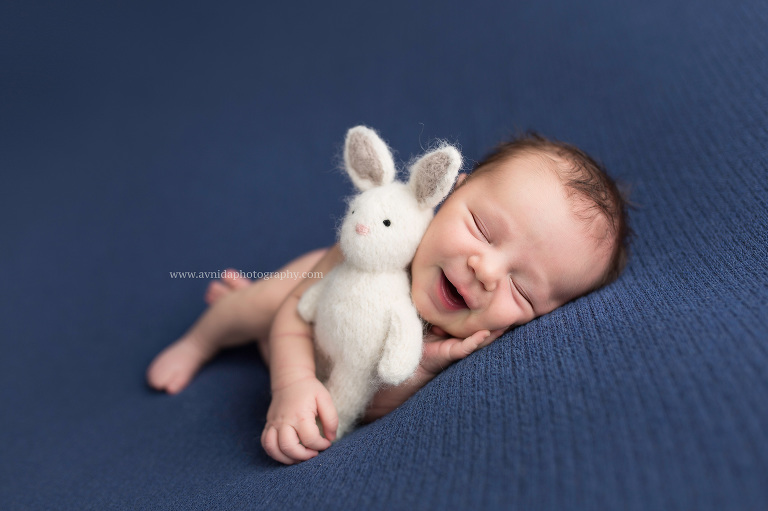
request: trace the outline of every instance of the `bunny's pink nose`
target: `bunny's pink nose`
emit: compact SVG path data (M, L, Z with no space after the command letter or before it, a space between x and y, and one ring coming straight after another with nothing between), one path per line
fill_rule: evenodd
M366 226L358 223L355 228L356 233L360 235L367 235L370 229Z

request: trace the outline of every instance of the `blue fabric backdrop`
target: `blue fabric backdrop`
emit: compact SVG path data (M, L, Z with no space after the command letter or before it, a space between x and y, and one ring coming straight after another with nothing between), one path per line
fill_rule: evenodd
M768 5L763 1L661 1L634 2L545 0L538 2L289 2L3 2L0 6L0 266L3 275L0 305L0 509L380 509L647 510L652 509L755 510L768 508L768 31ZM393 414L359 430L312 461L288 468L274 463L261 450L259 439L269 401L268 373L252 347L221 355L179 396L156 395L144 386L143 372L154 355L183 332L203 309L204 279L171 279L170 271L213 271L229 267L268 272L301 252L331 243L350 186L336 168L345 129L360 123L377 128L405 162L437 137L458 143L469 162L517 129L531 128L582 146L633 188L635 241L632 261L621 281L516 330L446 371Z

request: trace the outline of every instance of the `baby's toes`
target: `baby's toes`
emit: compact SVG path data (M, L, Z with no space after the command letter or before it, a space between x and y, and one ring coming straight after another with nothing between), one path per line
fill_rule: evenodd
M154 389L163 391L167 390L168 385L173 379L178 370L173 351L166 350L155 358L147 371L147 382Z
M148 384L153 388L159 391L164 391L170 394L176 394L186 387L190 380L190 375L177 361L165 359L160 359L149 368L147 375Z
M232 290L231 288L220 281L212 281L209 285L204 296L204 299L207 304L210 305L217 301L224 296L230 293Z
M245 277L237 270L231 268L224 271L221 282L232 290L237 290L246 287L251 283L250 279Z
M177 394L182 390L187 387L191 379L190 375L181 371L177 371L169 374L163 389L169 394Z
M148 385L157 390L164 391L168 380L171 374L165 366L161 353L152 363L148 369L146 375Z
M187 386L206 359L205 355L186 338L172 345L155 358L147 372L147 382L153 388L173 394L177 393Z

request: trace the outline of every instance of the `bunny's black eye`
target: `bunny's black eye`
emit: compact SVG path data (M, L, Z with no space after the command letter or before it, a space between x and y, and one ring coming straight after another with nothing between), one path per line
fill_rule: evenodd
M384 225L388 227L392 224L391 223L390 220L386 219L383 222Z

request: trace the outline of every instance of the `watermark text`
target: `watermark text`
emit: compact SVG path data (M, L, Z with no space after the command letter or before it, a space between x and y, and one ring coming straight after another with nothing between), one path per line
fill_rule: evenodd
M281 280L301 280L309 278L323 278L323 272L303 272L281 271L270 272L256 271L242 271L220 270L218 271L169 271L170 278L175 279L228 279L245 278L253 280L268 280L272 279Z

